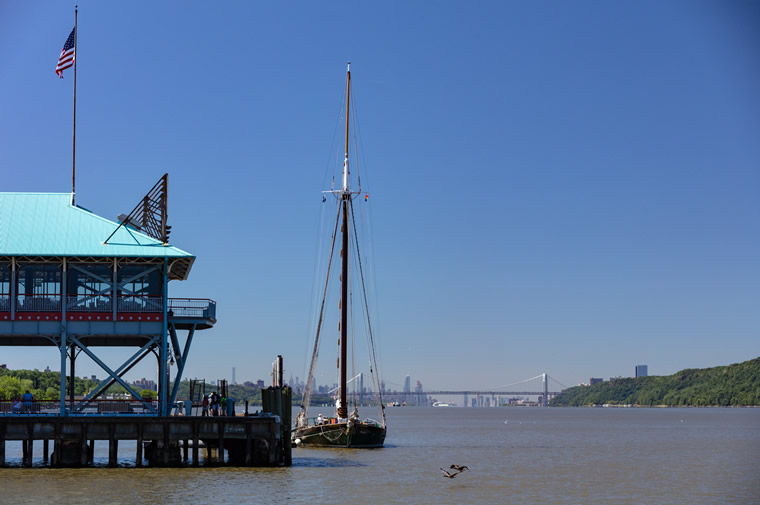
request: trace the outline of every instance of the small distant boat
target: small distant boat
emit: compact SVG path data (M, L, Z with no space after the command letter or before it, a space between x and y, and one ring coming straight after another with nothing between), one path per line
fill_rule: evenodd
M451 402L443 402L437 401L433 403L433 407L455 407L456 405L455 403Z

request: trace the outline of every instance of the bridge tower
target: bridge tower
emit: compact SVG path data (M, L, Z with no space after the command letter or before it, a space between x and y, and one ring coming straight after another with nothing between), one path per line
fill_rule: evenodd
M544 407L548 407L548 376L545 372L542 375L542 388L543 394L542 403Z
M117 383L142 404L144 412L166 417L176 396L195 330L209 328L216 322L216 304L210 299L169 299L169 281L187 279L196 256L168 244L169 228L166 223L166 174L129 216L120 216L118 224L73 204L73 195L68 193L0 193L0 221L2 228L0 239L0 346L56 347L60 357L60 394L56 408L61 416L80 413L111 386ZM122 377L149 354L157 359L158 402L140 396L139 391ZM85 353L108 375L85 399L75 399L76 357ZM101 347L124 347L134 349L119 367L110 367L95 351ZM179 345L178 330L188 331L184 345ZM174 385L170 390L170 372L176 362Z

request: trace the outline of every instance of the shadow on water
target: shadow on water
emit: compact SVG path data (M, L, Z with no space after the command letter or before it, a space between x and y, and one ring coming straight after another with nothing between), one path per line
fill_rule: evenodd
M348 468L352 467L356 468L369 466L360 462L342 459L322 458L292 458L292 467L317 468ZM107 461L97 461L81 469L109 469L113 468L134 469L151 469L147 466L139 468L132 462L118 462L115 467L110 467ZM259 468L257 467L235 467L235 466L203 464L193 469L208 469L229 468L233 469L248 468ZM22 461L11 461L6 463L5 469L16 469L20 471L28 470L29 468L23 466ZM49 469L50 466L41 462L34 462L31 468L36 469ZM175 468L191 468L191 466L185 464ZM275 467L269 469L285 468L287 467Z
M366 467L367 465L363 463L344 459L322 458L300 458L294 457L291 464L295 467L328 468Z

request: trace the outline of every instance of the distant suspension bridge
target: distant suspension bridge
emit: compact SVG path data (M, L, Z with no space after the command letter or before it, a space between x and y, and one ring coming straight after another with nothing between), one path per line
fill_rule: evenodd
M485 397L508 396L539 396L543 406L548 406L549 398L557 395L568 387L544 373L535 377L504 385L491 387L480 390L424 390L404 391L400 393L385 392L384 395L397 396L402 395L406 401L427 396L460 395L464 397L465 407L469 397L481 398ZM476 405L481 406L478 399Z

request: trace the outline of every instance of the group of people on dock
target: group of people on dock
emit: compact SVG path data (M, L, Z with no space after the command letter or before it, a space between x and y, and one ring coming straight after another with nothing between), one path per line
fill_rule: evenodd
M34 398L32 394L29 390L26 390L24 394L19 397L14 398L11 402L11 412L16 413L26 413L34 411Z
M202 402L202 416L215 416L224 415L227 407L227 398L218 394L214 391L209 395L204 395Z

